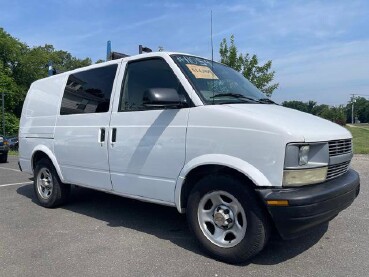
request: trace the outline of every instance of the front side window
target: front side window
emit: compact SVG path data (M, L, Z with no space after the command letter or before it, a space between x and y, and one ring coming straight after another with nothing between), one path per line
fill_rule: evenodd
M97 113L108 112L113 84L117 69L117 64L106 66L79 72L70 75L66 84L60 110L61 115L89 113Z
M163 59L157 58L153 59L135 61L128 63L123 83L119 109L119 111L136 111L154 109L144 105L144 94L148 89L157 88L171 88L176 90L185 103L188 99L184 89L168 64Z
M240 73L225 65L202 58L184 55L172 55L173 60L174 60L192 84L205 104L245 103L268 103L266 96Z

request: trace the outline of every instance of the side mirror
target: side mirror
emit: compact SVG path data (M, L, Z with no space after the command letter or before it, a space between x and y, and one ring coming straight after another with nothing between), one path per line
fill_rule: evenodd
M179 95L176 89L170 88L150 88L144 92L143 100L143 104L145 107L160 108L168 108L173 107L171 108L179 107L183 104Z

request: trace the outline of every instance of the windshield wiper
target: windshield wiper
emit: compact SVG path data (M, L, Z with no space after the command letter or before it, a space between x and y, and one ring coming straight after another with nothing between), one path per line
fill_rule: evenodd
M258 101L259 103L272 104L277 104L275 102L268 98L262 98L255 101Z
M258 102L258 100L250 97L248 97L238 93L218 93L220 94L216 94L213 96L209 98L226 97L232 97L238 99L242 99L245 103L247 100L247 102L251 101L254 102Z

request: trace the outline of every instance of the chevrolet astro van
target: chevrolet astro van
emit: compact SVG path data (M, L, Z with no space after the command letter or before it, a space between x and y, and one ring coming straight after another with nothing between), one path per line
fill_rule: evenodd
M351 135L346 129L326 120L275 104L239 73L224 65L204 58L178 53L159 52L138 55L96 64L36 81L31 85L24 103L20 124L19 163L21 170L34 175L34 190L40 205L49 208L59 206L67 200L72 184L122 196L174 207L181 213L186 213L190 229L203 249L214 258L231 263L243 262L261 251L266 244L272 229L276 229L283 239L294 238L333 218L352 203L359 193L360 183L358 174L349 167L353 156Z

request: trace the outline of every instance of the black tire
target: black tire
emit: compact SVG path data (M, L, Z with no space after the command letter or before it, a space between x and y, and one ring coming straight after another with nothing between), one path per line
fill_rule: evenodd
M50 160L46 159L41 159L36 165L34 172L34 191L38 200L40 205L47 208L53 208L64 204L67 200L71 190L70 185L62 183L53 165ZM50 180L52 180L52 189L48 197L43 197L41 192L42 188L39 189L38 182L43 183L38 179L39 174L43 174L45 170L50 173Z
M187 204L187 218L190 229L193 233L203 249L212 257L218 260L233 264L242 263L246 261L261 251L266 244L268 240L270 232L270 225L266 213L262 208L253 190L247 184L243 184L237 179L228 175L214 175L202 178L194 187L189 196ZM200 226L198 215L198 208L201 200L204 196L217 191L221 191L226 192L233 196L239 203L242 207L246 216L246 230L242 239L238 244L227 248L218 246L206 237Z
M7 163L8 157L8 153L3 154L5 153L3 153L0 157L0 163Z

